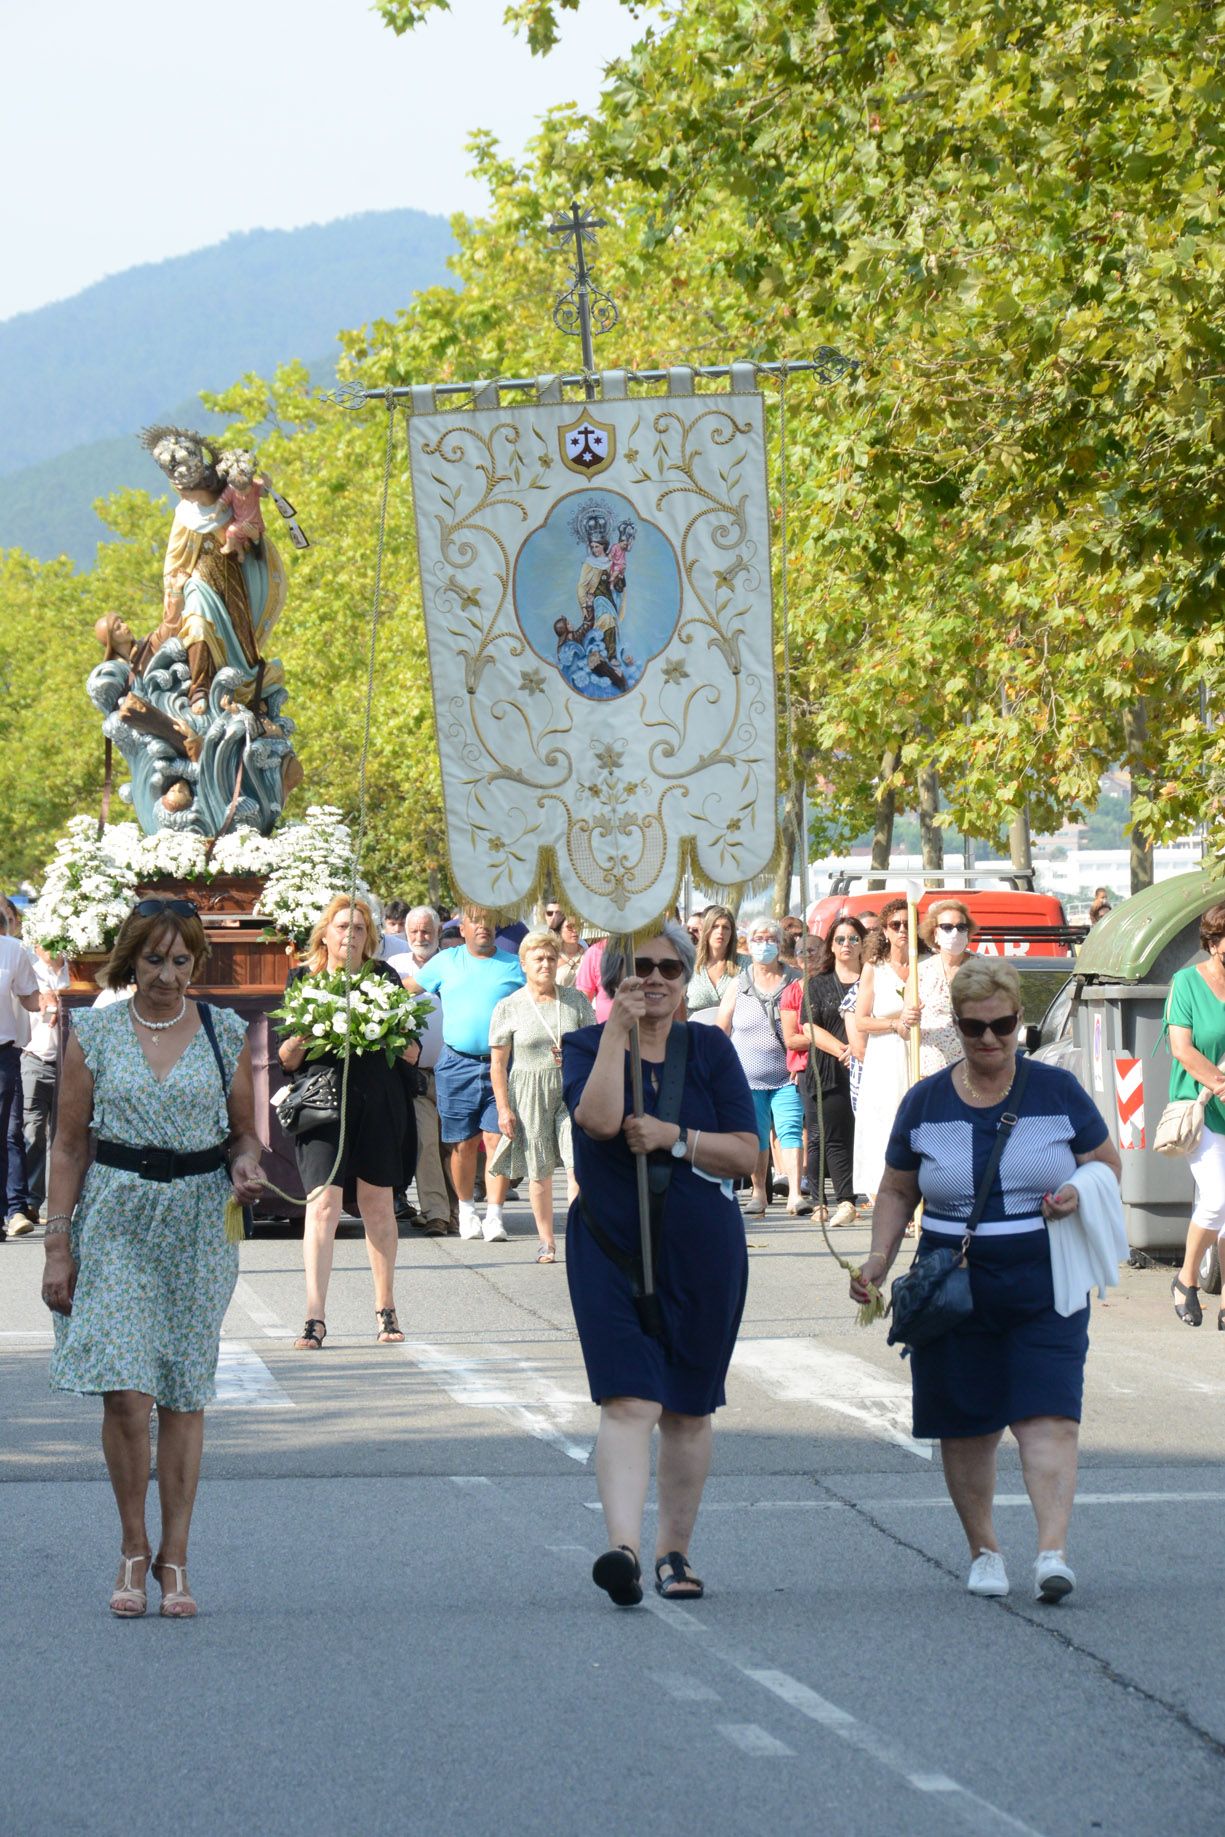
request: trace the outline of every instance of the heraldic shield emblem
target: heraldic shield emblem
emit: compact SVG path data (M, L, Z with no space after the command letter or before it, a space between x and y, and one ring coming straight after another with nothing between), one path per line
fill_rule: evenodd
M585 477L593 477L605 471L614 461L616 450L616 427L601 422L585 411L573 421L558 428L558 438L561 457L567 468Z

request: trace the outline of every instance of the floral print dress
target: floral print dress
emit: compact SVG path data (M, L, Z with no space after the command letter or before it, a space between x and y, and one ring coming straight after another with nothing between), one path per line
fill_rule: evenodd
M56 1315L51 1387L89 1395L129 1389L151 1395L161 1407L183 1412L199 1410L214 1398L221 1325L238 1276L238 1246L225 1240L224 1214L231 1183L224 1168L163 1183L95 1162L86 1175L70 1238L78 1275L71 1316ZM187 1153L212 1147L229 1135L228 1111L217 1062L202 1026L162 1081L155 1078L139 1041L128 1001L75 1013L72 1023L94 1082L92 1128L102 1139ZM212 1014L229 1088L246 1038L246 1024L231 1010L213 1007Z

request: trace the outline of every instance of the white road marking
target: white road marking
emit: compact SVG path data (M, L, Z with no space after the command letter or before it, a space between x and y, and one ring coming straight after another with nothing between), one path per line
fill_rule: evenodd
M28 1330L0 1330L0 1340L19 1346L26 1346L34 1348L50 1348L54 1342L53 1330L44 1329Z
M717 1731L733 1745L748 1755L755 1757L781 1757L794 1756L795 1751L755 1723L738 1724L716 1723Z
M453 1484L462 1489L472 1489L492 1486L492 1482L487 1476L469 1476L456 1475L450 1476Z
M749 1376L776 1399L832 1411L867 1427L871 1432L930 1462L933 1444L911 1436L911 1386L883 1373L866 1359L822 1345L811 1339L742 1339L733 1357L733 1369Z
M566 1391L528 1361L503 1348L487 1345L480 1354L464 1349L424 1343L404 1343L404 1357L436 1380L455 1402L474 1409L497 1409L518 1427L557 1448L577 1463L586 1465L594 1446L594 1439L579 1441L569 1431L576 1418L590 1418L593 1407L586 1393Z
M1038 1837L1032 1828L961 1785L947 1775L916 1770L892 1738L872 1728L785 1672L736 1666L750 1679L791 1707L903 1779L913 1789L927 1793L938 1792L948 1796L950 1812L958 1812L975 1833L1011 1833L1026 1837Z
M217 1395L213 1407L279 1408L293 1408L293 1401L275 1379L265 1363L254 1350L240 1342L223 1340L220 1349L216 1379Z
M289 1339L296 1337L295 1329L283 1325L277 1315L266 1305L252 1285L244 1278L240 1277L235 1286L234 1297L249 1317L268 1338Z

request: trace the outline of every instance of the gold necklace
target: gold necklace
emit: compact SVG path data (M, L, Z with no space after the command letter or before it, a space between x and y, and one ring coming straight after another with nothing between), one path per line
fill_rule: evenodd
M976 1087L969 1074L967 1062L963 1059L959 1062L967 1095L975 1101L982 1101L991 1106L1006 1100L1012 1088L1016 1073L1016 1062L1014 1057L1011 1077L1007 1089L1000 1098Z

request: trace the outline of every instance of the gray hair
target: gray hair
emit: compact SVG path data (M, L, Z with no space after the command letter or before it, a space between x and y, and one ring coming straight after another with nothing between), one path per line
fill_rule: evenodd
M409 923L420 918L428 918L433 924L436 934L440 927L440 920L434 909L426 905L414 906L405 914L404 921L406 929Z
M781 947L783 939L782 927L780 922L766 914L762 914L749 919L744 926L746 944L755 932L769 932Z
M669 920L649 936L662 937L667 939L684 965L685 980L693 976L696 954L694 942L683 926ZM626 955L620 947L610 949L611 939L605 945L601 960L600 981L604 993L612 997L626 971Z

